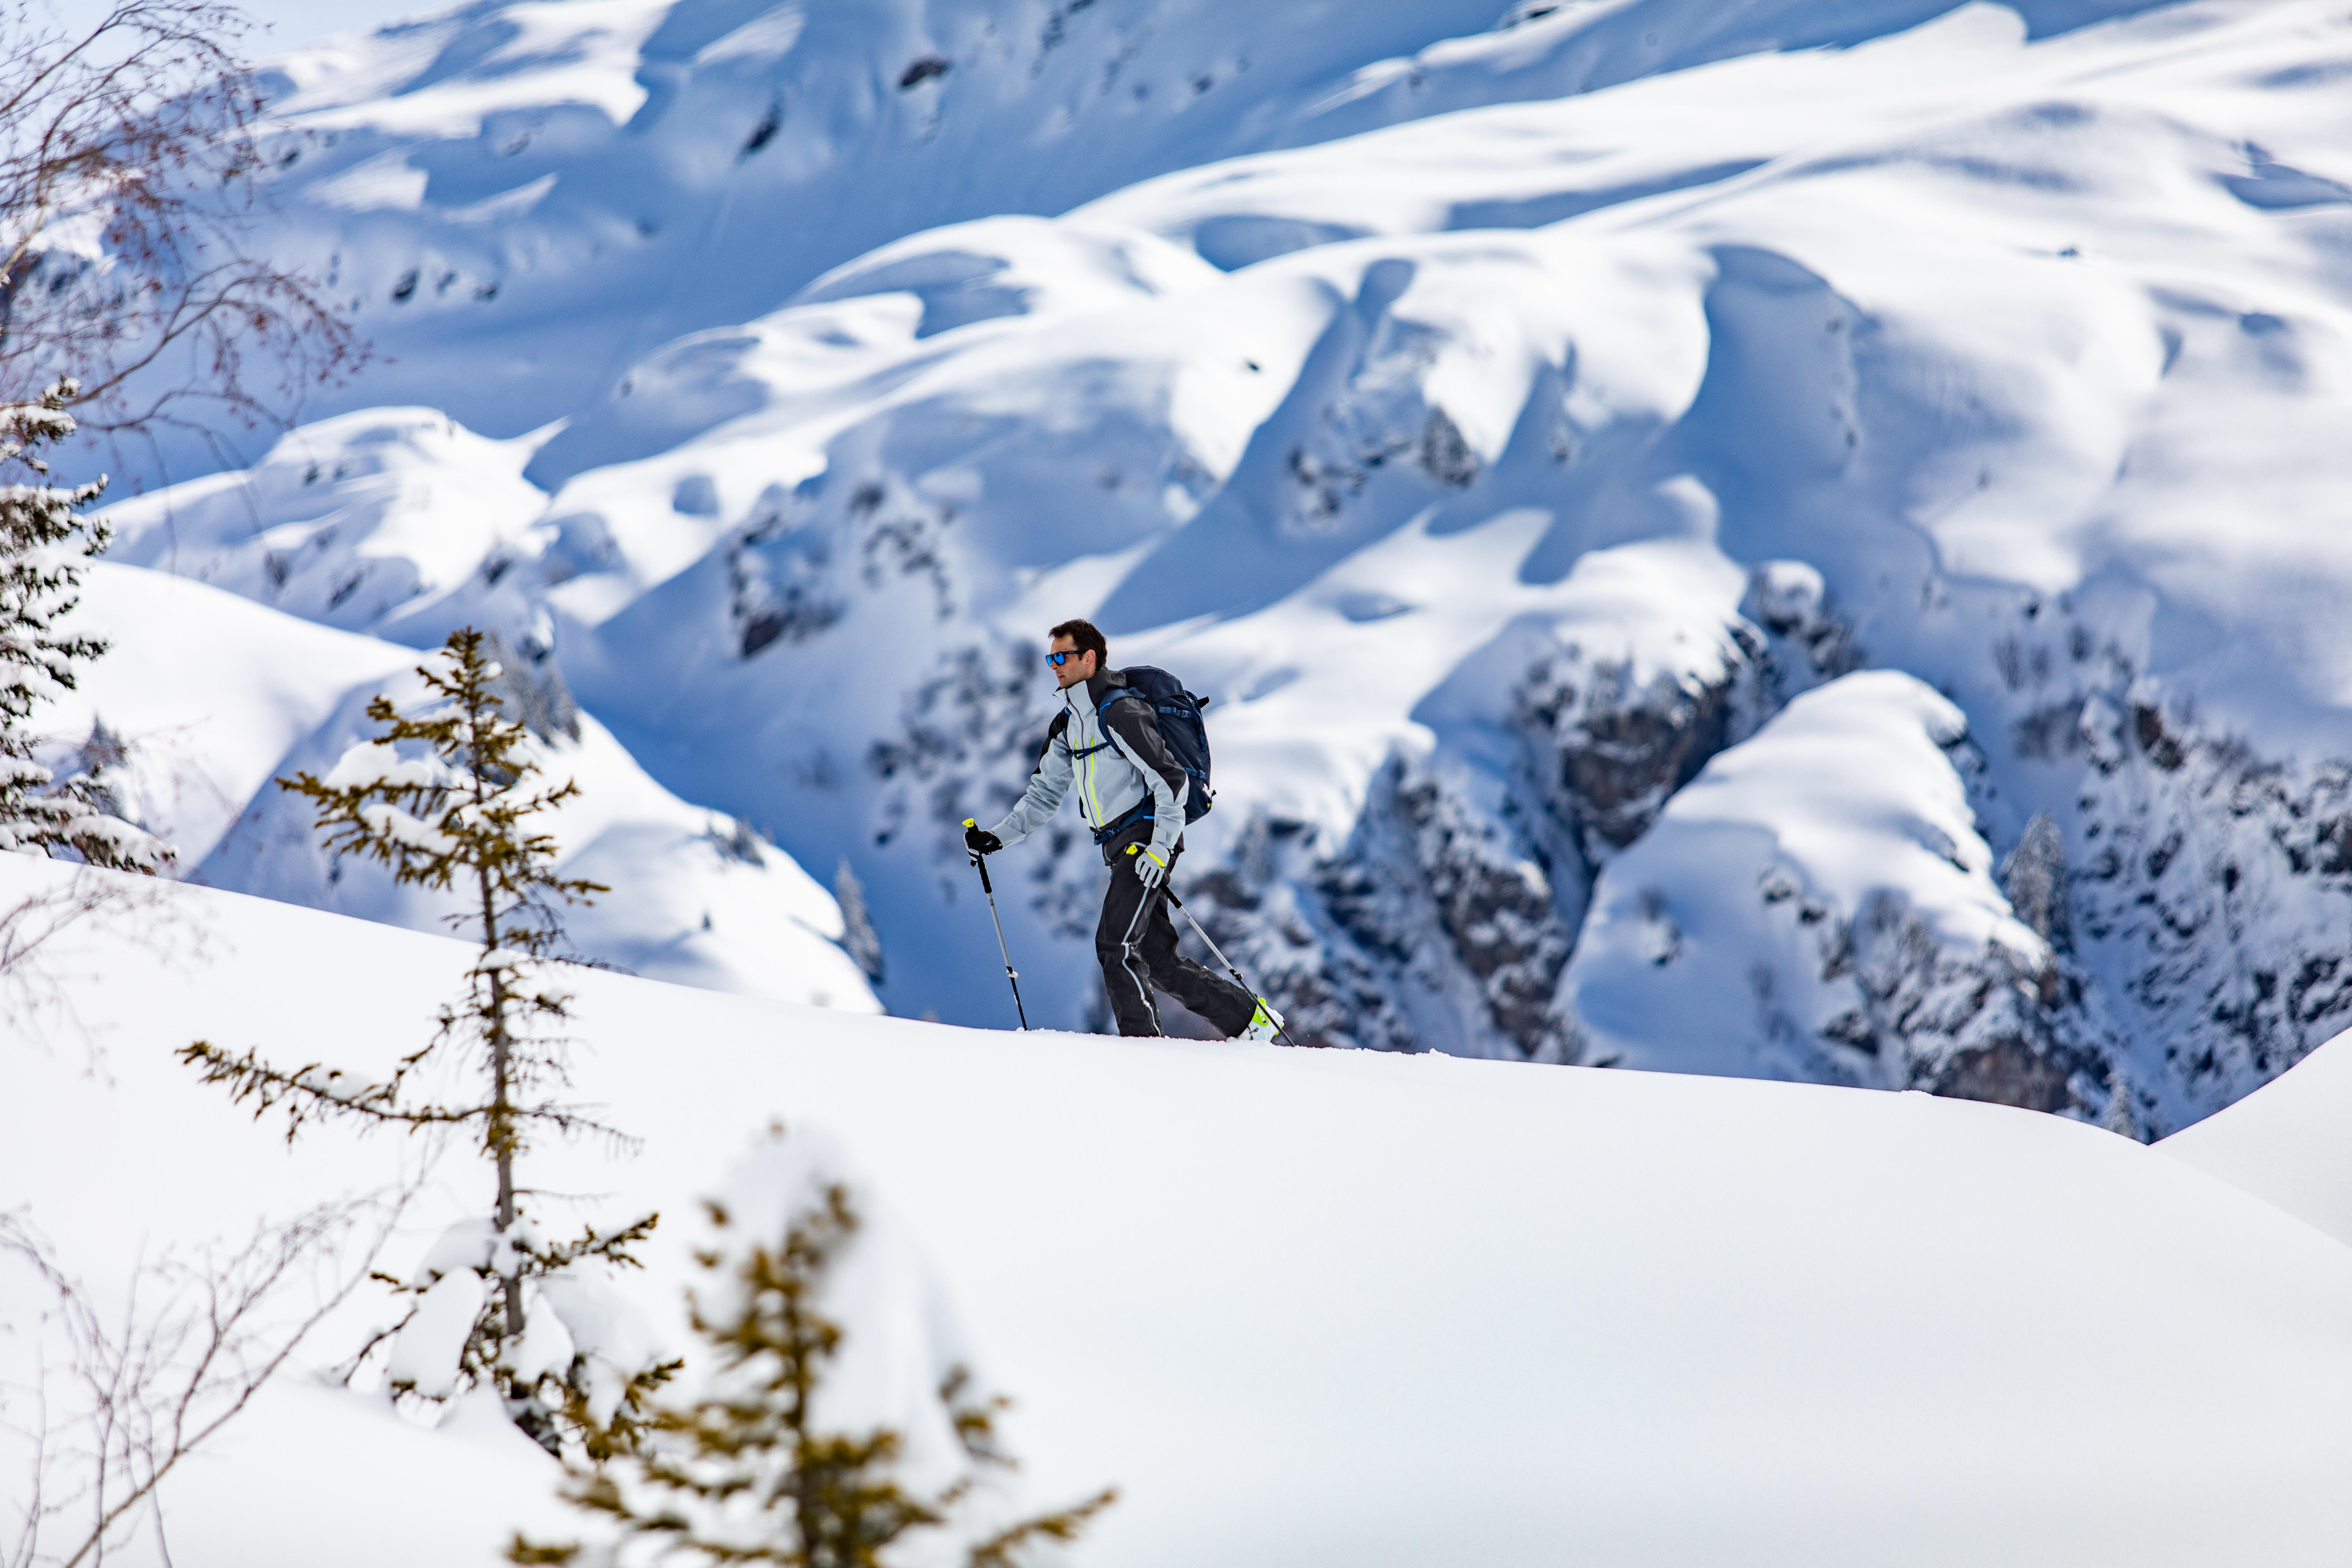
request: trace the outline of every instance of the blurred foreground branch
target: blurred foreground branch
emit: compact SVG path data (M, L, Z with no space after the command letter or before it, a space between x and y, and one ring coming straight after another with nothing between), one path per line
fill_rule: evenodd
M42 1303L37 1324L26 1314L18 1329L37 1328L38 1342L26 1347L40 1358L28 1381L0 1384L0 1426L26 1451L27 1481L0 1550L5 1568L73 1568L98 1562L149 1527L169 1562L159 1488L182 1462L235 1418L362 1280L405 1205L405 1196L320 1205L289 1221L262 1224L239 1251L143 1262L134 1269L118 1309L110 1311L63 1266L48 1241L17 1214L0 1215L0 1260L15 1263ZM356 1267L339 1267L341 1241L355 1231L368 1236L364 1257ZM330 1268L331 1283L300 1305L289 1302Z
M118 0L93 21L66 24L33 0L0 0L0 402L30 402L39 388L71 378L80 426L110 447L170 426L217 438L222 417L244 426L288 424L308 388L340 384L369 356L320 283L248 247L246 238L268 208L273 150L292 134L263 126L264 101L236 49L251 24L236 8L203 0Z

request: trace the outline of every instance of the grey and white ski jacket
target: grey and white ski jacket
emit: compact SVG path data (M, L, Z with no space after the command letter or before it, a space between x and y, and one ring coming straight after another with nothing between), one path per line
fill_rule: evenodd
M1164 865L1178 844L1184 826L1183 807L1189 779L1166 747L1150 703L1138 694L1113 697L1129 684L1124 672L1108 669L1061 691L1064 708L1024 796L991 831L1008 847L1038 830L1055 815L1066 795L1076 793L1082 819L1097 835L1131 816L1139 825L1149 800L1153 853Z

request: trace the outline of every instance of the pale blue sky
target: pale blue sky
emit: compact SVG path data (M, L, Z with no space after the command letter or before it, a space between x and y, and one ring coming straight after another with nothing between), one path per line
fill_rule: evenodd
M290 47L341 33L369 29L394 18L430 14L451 8L460 0L242 0L238 6L257 24L268 24L268 32L257 26L246 40L246 54L257 58ZM101 16L108 8L105 0L47 0L47 8L65 22Z
M431 14L453 8L459 0L243 0L240 7L257 23L271 24L266 35L257 28L247 43L249 51L257 57L336 34L371 28L397 18Z

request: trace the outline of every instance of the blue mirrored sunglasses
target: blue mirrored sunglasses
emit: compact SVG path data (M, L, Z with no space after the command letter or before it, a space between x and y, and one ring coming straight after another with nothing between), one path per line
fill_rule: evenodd
M1078 657L1080 650L1066 650L1048 653L1046 657L1048 663L1058 668L1074 658Z

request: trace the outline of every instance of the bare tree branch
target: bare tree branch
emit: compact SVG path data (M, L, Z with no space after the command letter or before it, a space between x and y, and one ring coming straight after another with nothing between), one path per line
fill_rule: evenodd
M25 401L37 387L75 377L82 431L113 453L162 420L285 427L309 389L340 384L371 356L320 283L246 248L245 234L268 209L267 175L297 134L266 128L257 85L235 51L250 24L235 7L205 0L121 0L86 30L68 31L48 21L30 0L0 0L0 401Z
M37 1037L45 1033L48 1020L62 1017L95 1050L97 1043L73 1006L70 982L81 976L71 967L70 941L101 934L134 942L152 955L167 959L201 955L206 945L205 933L178 909L168 889L152 879L82 868L65 884L24 897L0 913L0 1020Z
M187 1261L167 1256L134 1268L120 1311L110 1318L59 1259L52 1245L18 1214L0 1215L0 1254L29 1270L48 1303L41 1323L56 1338L71 1397L61 1422L45 1364L35 1385L0 1388L0 1406L10 1394L33 1405L32 1475L6 1563L10 1568L77 1568L98 1560L144 1523L164 1538L159 1489L184 1459L216 1436L289 1361L307 1338L370 1276L374 1258L399 1221L409 1198L404 1193L320 1206L286 1222L257 1225L250 1242L225 1258L206 1251ZM369 1239L362 1258L286 1321L281 1303L336 1255L342 1237L363 1226ZM43 1540L62 1535L63 1544L51 1550Z

